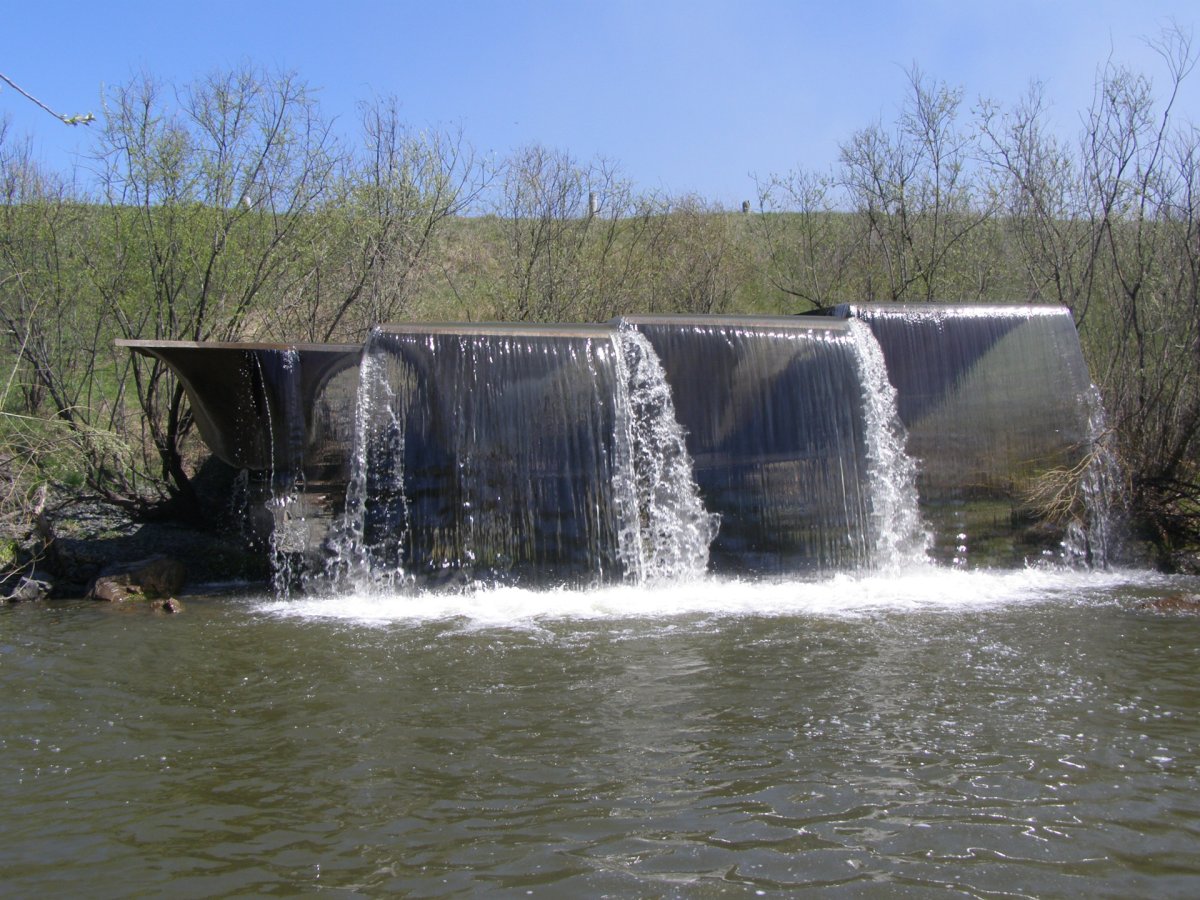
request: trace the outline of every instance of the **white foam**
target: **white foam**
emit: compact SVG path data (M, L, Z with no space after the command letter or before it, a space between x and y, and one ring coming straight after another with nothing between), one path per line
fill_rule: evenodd
M256 605L257 611L274 616L343 621L368 626L455 621L467 628L537 629L551 622L644 619L667 620L679 617L809 616L813 617L856 618L927 611L951 613L976 611L998 606L1046 602L1073 602L1131 584L1146 585L1157 576L1143 571L1093 572L1050 567L1013 570L962 570L920 565L902 573L852 575L844 574L821 580L759 581L715 578L653 586L618 585L589 589L534 590L515 587L476 587L454 592L364 593L265 600Z

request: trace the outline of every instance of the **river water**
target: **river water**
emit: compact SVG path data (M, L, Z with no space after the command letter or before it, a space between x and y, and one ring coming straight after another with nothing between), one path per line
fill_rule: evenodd
M707 581L673 587L531 592L511 588L407 597L272 598L246 595L190 598L180 616L101 604L49 603L0 608L0 892L6 896L442 895L699 897L768 895L804 887L837 896L1199 896L1200 892L1200 619L1140 609L1143 599L1200 590L1200 582L1135 572L1079 573L1051 569L993 572L921 571L798 582Z

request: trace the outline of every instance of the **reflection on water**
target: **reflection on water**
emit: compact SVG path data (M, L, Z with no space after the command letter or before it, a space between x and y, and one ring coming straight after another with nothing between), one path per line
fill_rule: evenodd
M1200 583L1137 574L941 573L803 583L709 583L655 590L532 593L512 589L411 598L193 599L180 617L81 603L0 609L0 807L3 811L0 872L6 895L173 896L329 892L336 896L478 892L514 895L741 896L807 885L842 894L1195 896L1200 890L1200 725L1200 620L1138 610L1138 598L1200 589Z

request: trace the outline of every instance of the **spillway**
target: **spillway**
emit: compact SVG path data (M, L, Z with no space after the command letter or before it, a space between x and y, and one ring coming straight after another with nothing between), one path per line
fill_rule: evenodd
M377 327L365 346L127 342L129 347L172 367L188 392L202 435L216 456L271 483L278 548L310 558L305 569L339 585L436 585L481 582L570 585L694 577L706 571L752 576L878 569L932 558L960 565L1015 563L1062 551L1064 523L1040 521L1030 499L1042 479L1078 466L1090 451L1088 376L1070 315L1057 307L849 304L809 316L628 316L603 325L401 324Z

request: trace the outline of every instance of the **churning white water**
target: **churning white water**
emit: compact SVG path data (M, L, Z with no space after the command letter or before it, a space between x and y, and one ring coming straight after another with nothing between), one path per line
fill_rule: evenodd
M1120 557L1125 530L1123 504L1127 493L1099 389L1092 385L1080 402L1088 411L1088 419L1090 451L1085 458L1078 476L1078 501L1064 541L1065 558L1070 562L1103 568Z
M1144 571L1091 571L1059 566L1039 566L1013 570L972 570L926 565L879 573L849 573L812 581L786 580L775 581L711 578L657 585L616 585L585 589L535 589L473 585L458 591L434 590L386 594L375 591L352 592L335 598L309 597L265 600L255 606L261 612L275 616L341 621L362 626L384 626L442 622L468 630L489 628L535 630L552 622L652 620L661 628L694 627L696 618L716 620L746 617L810 617L852 619L923 612L954 614L998 607L1046 602L1075 603L1083 594L1116 590L1126 586L1145 586L1156 577Z
M361 360L352 449L344 510L327 541L327 550L330 554L326 574L335 588L364 590L369 586L397 588L404 579L403 569L386 563L372 554L365 540L365 526L369 491L379 486L368 484L369 454L376 451L381 433L388 437L384 446L394 459L401 460L403 452L403 435L394 410L394 394L383 374L383 359L365 351ZM402 496L403 469L397 465L389 470L393 488Z

